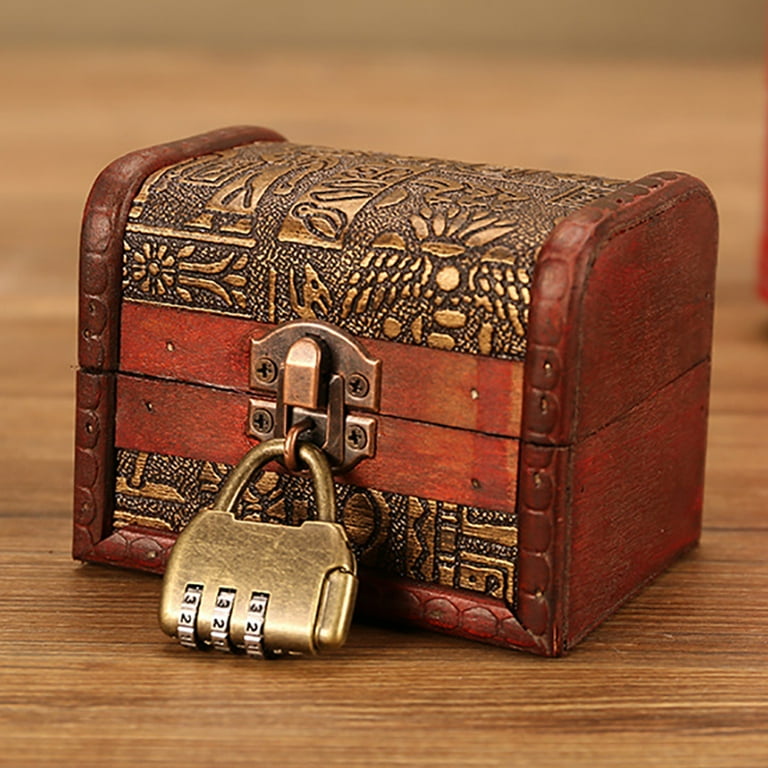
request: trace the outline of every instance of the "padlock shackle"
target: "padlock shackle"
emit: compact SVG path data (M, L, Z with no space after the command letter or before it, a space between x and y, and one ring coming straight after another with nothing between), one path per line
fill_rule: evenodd
M268 462L284 458L285 440L276 438L258 444L248 451L236 467L229 473L214 502L214 508L234 514L235 506L253 475L264 467ZM298 456L309 468L315 490L318 514L317 519L326 522L336 523L336 502L332 475L329 464L322 450L310 442L300 442L298 449Z

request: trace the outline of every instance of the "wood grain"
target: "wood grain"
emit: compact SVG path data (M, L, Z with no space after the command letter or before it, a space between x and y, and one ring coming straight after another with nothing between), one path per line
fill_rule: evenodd
M508 765L765 766L768 761L768 522L768 307L755 299L754 270L760 198L761 66L557 62L416 57L374 61L337 55L210 58L130 51L118 54L0 53L0 66L15 76L4 85L0 156L4 169L0 239L0 563L3 587L0 649L0 766L234 765ZM261 667L240 659L188 653L166 640L155 623L160 583L154 576L73 563L70 557L77 227L84 196L98 169L125 150L238 121L271 124L298 140L538 167L601 171L625 179L662 167L681 167L707 180L720 204L722 232L702 544L561 660L547 660L433 634L358 623L343 654ZM446 83L465 96L461 111L446 96ZM377 95L363 109L361 90ZM484 117L483 140L478 140L478 115Z
M341 483L483 508L505 510L514 509L516 496L518 440L428 424L382 416L378 418L376 456L338 477ZM118 374L115 445L119 448L218 462L234 465L256 441L246 435L244 427L248 422L249 394ZM436 469L427 477L418 474L413 466L432 466ZM269 467L278 471L279 465L273 462Z
M514 437L519 437L522 401L523 364L517 361L467 355L385 341L365 339L364 347L390 374L382 379L379 412L387 415ZM250 339L262 337L275 327L238 318L150 303L125 301L120 310L121 338L120 347L123 370L136 374L249 391ZM447 392L443 383L451 380L451 387Z
M640 404L626 416L586 439L576 447L572 479L574 498L570 532L572 543L569 554L567 634L570 645L613 611L625 595L652 578L698 540L702 500L702 482L710 365L701 363ZM604 500L599 509L594 510L593 498Z

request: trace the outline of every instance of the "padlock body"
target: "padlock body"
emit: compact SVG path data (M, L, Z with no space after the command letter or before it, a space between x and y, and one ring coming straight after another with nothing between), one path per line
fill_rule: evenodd
M196 636L204 642L210 641L217 598L221 589L234 591L234 600L227 630L230 644L235 648L244 646L250 599L254 593L268 596L263 632L265 649L271 653L289 652L311 654L343 645L348 631L357 588L356 563L343 527L335 522L307 521L297 527L238 520L226 511L207 510L200 513L180 535L170 556L166 572L160 611L160 623L166 634L177 635L180 608L189 585L200 585L202 592L196 623Z

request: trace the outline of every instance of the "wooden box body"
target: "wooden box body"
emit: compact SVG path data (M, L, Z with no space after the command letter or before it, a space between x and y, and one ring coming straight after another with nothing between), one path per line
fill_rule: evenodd
M362 561L360 611L546 655L562 654L699 539L702 502L717 226L714 203L704 184L681 173L662 172L633 183L299 147L264 129L236 127L134 153L111 164L96 181L86 207L82 236L74 523L74 557L161 573L176 534L200 505L209 503L225 472L256 441L248 433L248 344L285 320L319 318L338 324L383 363L376 455L338 479L340 513ZM303 481L275 470L251 486L239 513L290 524L312 514ZM369 230L354 230L364 211Z

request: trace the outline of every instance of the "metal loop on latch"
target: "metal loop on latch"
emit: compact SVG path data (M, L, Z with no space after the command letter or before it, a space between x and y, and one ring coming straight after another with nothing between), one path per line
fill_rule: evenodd
M285 437L283 456L283 462L287 469L292 472L297 472L300 467L300 462L298 452L299 443L298 442L300 435L315 425L309 417L301 420L290 428Z
M286 439L275 438L261 443L252 448L230 472L216 497L213 508L234 514L235 507L239 498L253 474L261 469L271 460L283 460L286 450ZM316 519L328 522L336 522L336 502L332 475L329 463L323 451L311 442L299 442L297 452L299 460L307 466L311 474L315 491L318 514ZM297 434L305 430L304 426Z

